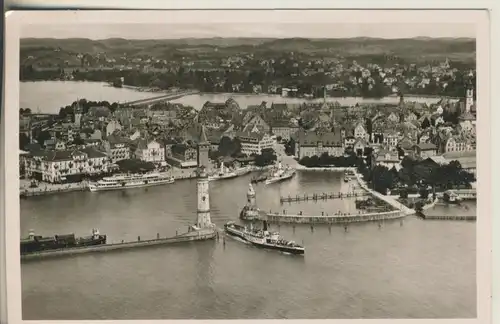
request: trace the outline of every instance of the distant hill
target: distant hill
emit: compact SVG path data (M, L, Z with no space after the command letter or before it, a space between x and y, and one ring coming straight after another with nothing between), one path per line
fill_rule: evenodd
M428 58L438 60L446 58L465 61L475 61L476 45L475 39L465 38L436 38L420 37L408 39L385 39L360 37L344 39L315 39L295 38L283 39L261 38L196 38L153 40L131 40L119 38L96 40L77 38L66 39L40 38L25 38L20 40L21 56L21 61L29 56L57 57L63 55L71 56L78 53L92 55L102 52L111 57L126 54L130 56L151 56L161 59L168 59L175 53L182 56L199 55L205 53L222 56L237 53L265 53L293 52L325 57L338 55L351 58L369 55L393 55L404 59L415 60L420 60Z

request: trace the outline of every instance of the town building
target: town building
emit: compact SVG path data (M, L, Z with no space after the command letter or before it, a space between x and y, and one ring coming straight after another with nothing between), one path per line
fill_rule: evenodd
M377 152L375 161L377 166L378 165L384 166L390 169L394 167L398 167L400 163L400 160L397 152L389 150L381 149L381 150Z
M183 143L177 143L169 146L167 150L168 154L166 158L167 158L168 163L174 166L182 168L187 168L196 167L198 164L197 158L198 154L196 148Z
M444 153L455 152L459 152L474 151L475 149L472 142L469 140L465 138L458 136L450 136L445 142L444 149Z
M109 160L106 154L93 148L85 148L78 150L67 150L63 151L49 150L42 151L42 150L35 151L24 157L26 177L27 177L50 183L59 183L76 182L81 181L84 176L95 175L108 172L110 164Z
M120 123L116 120L111 120L106 126L106 136L110 136L112 134L116 131L120 131L122 128Z
M431 143L418 143L420 144L415 144L413 147L413 152L414 156L423 159L429 158L435 156L437 153L437 146Z
M146 162L165 162L165 149L158 141L154 140L141 139L136 142L136 148L134 152L135 158L139 159Z
M284 120L282 121L275 121L271 122L271 133L277 137L281 137L284 140L290 140L291 136L296 133L299 129L299 127L290 123L289 121Z
M116 162L121 160L130 159L130 150L131 152L130 143L130 139L126 138L116 135L110 135L107 139L103 144L107 154L111 160L112 163L116 163Z
M331 156L341 156L344 154L344 150L342 136L340 132L329 132L323 133L312 131L307 132L299 131L296 135L296 157L300 159L306 156L310 157L313 156L321 156L323 153L327 153Z
M275 139L270 135L266 133L260 132L240 132L236 134L240 141L241 145L241 153L248 155L255 154L260 155L264 149L274 149L275 143Z

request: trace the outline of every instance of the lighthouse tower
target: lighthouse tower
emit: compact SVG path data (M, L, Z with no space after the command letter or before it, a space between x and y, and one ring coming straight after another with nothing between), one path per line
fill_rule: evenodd
M208 176L205 170L205 166L201 166L198 171L197 192L197 201L198 199L197 208L197 221L196 225L197 229L204 229L211 228L214 226L211 221L210 211L209 192L209 185Z
M249 188L247 192L247 205L251 208L255 208L256 206L256 194L254 189L251 183L249 184Z

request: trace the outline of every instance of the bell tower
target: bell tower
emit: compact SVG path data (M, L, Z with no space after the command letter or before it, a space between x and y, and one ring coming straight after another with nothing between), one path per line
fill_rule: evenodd
M471 70L468 77L468 78L466 90L466 97L465 112L469 113L474 103L474 98L473 100L474 94L474 90L472 81L473 77L473 74Z
M198 170L197 193L197 220L196 227L199 229L203 229L210 228L214 226L211 221L210 211L209 192L209 184L208 175L205 170L205 166L201 166Z

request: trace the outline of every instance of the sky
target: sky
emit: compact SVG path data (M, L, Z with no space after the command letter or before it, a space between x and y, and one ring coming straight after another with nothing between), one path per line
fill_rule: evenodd
M137 39L169 39L192 38L233 37L278 38L289 38L293 37L308 38L342 38L363 37L386 38L437 37L461 37L476 38L474 24L460 23L372 23L363 24L357 23L323 23L319 24L309 23L277 23L271 24L237 23L183 24L182 23L170 24L97 24L42 24L22 25L21 38L33 37L38 38L78 38L101 39L114 38Z

